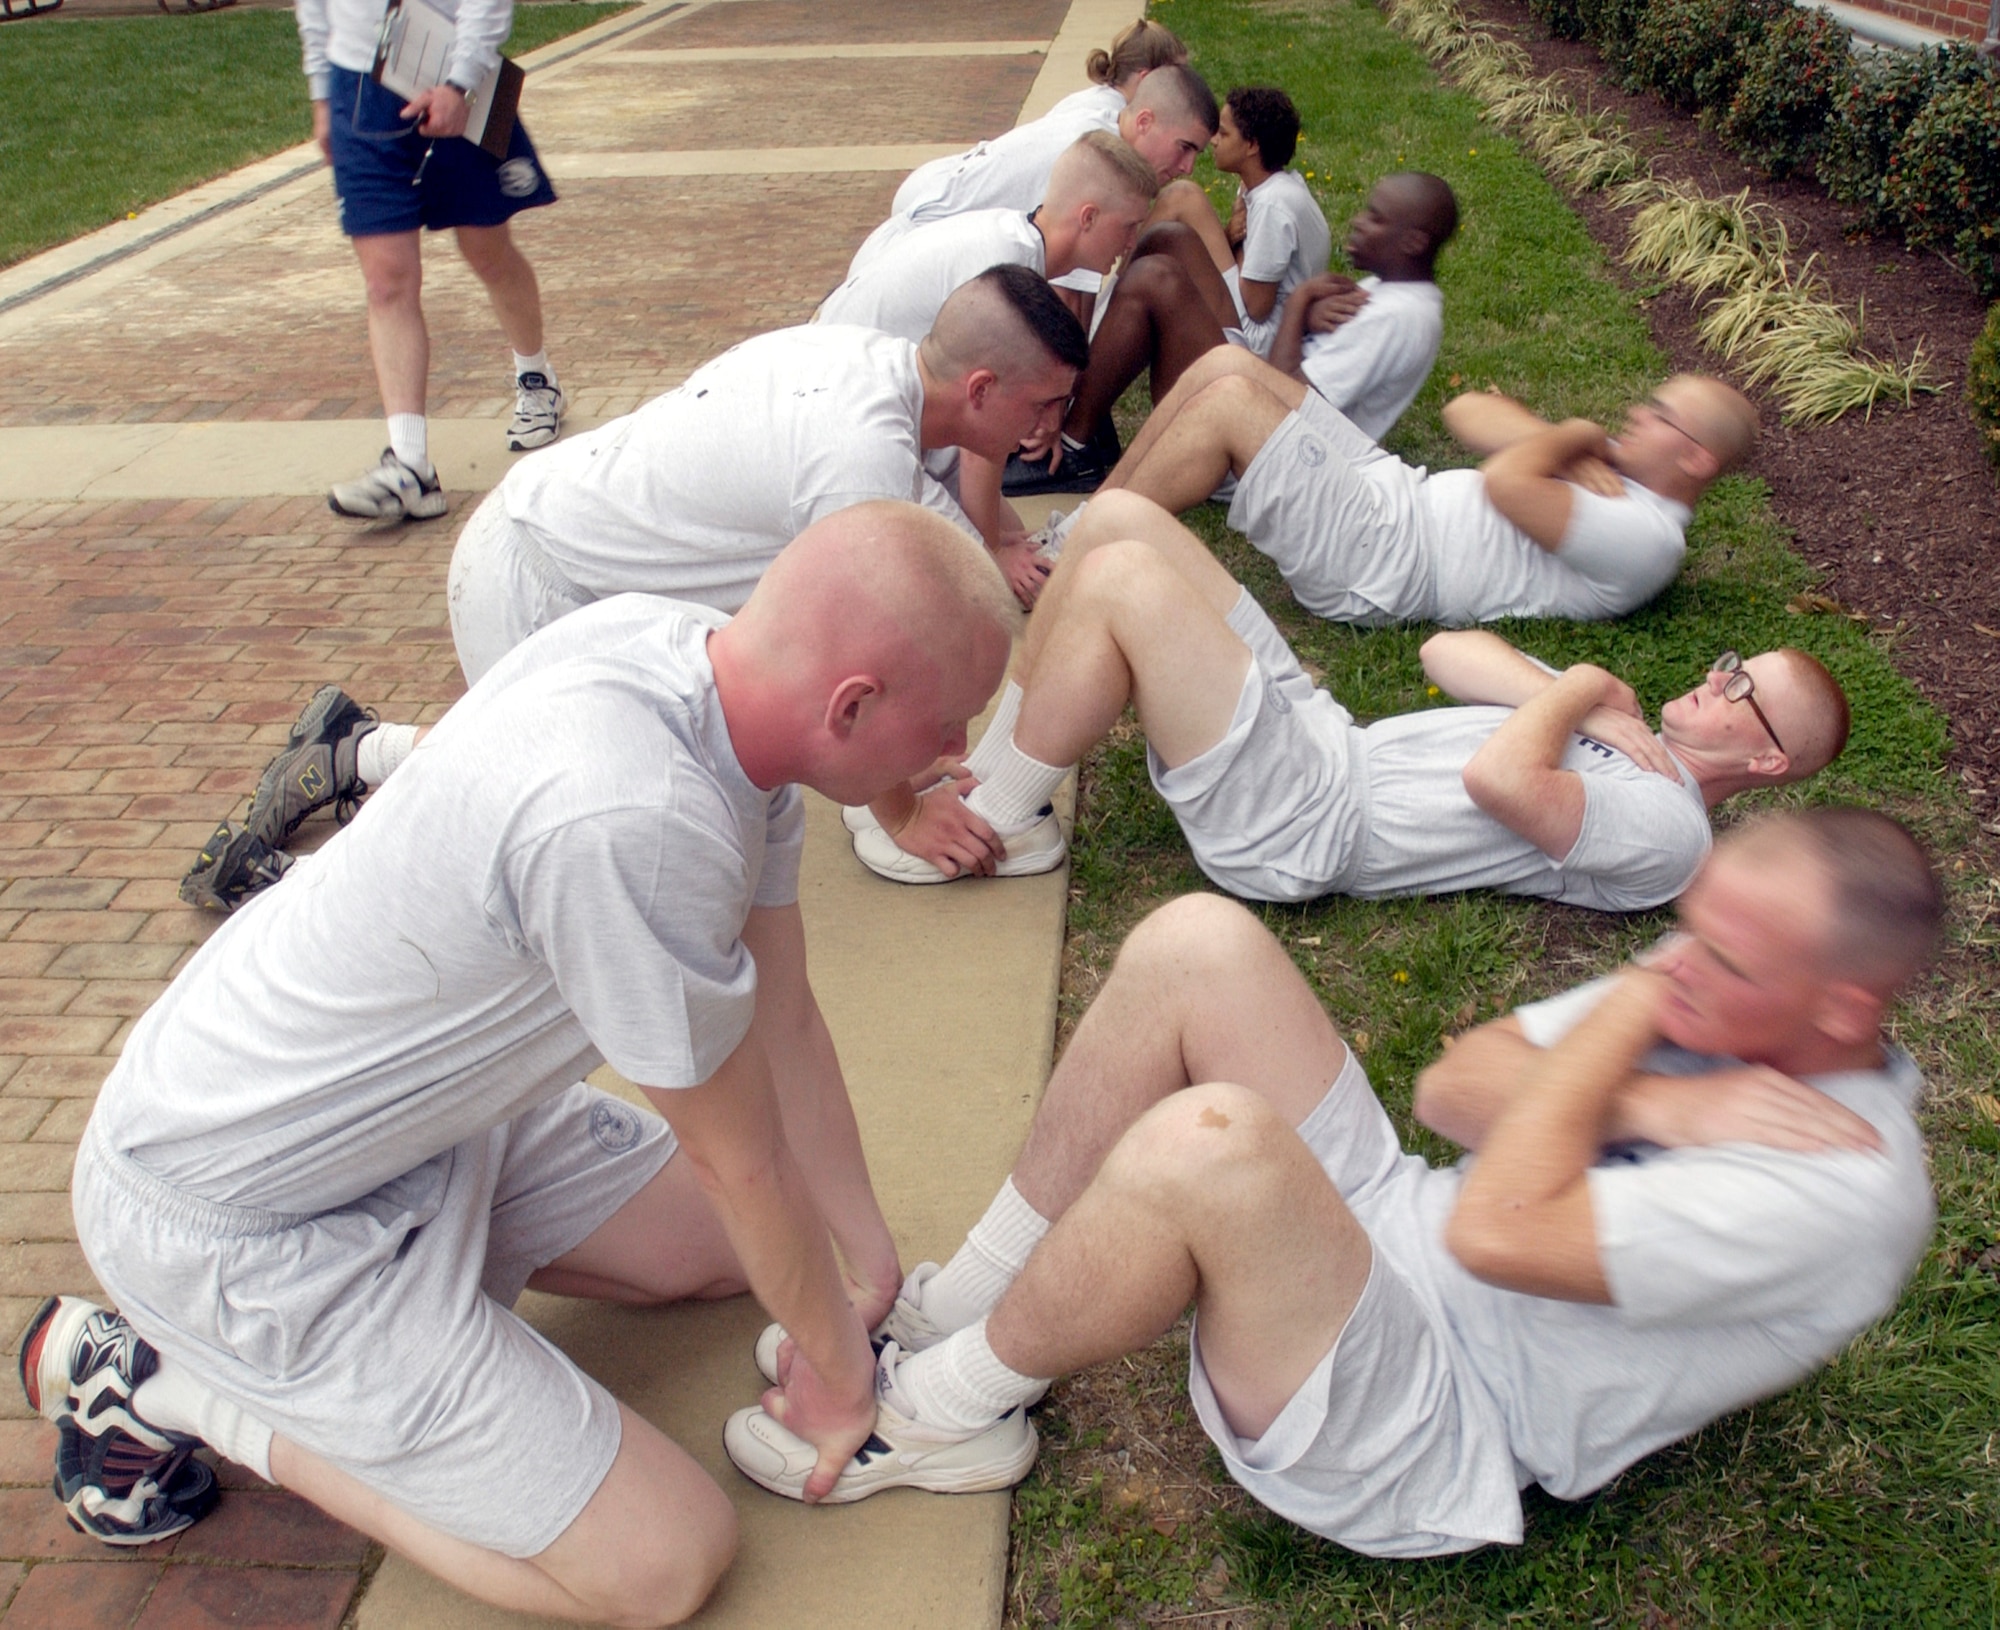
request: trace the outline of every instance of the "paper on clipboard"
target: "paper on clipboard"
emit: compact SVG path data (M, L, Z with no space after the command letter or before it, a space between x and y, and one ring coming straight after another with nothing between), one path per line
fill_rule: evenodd
M423 0L389 0L371 76L389 90L406 98L445 83L456 33L454 20ZM497 159L506 157L517 113L523 74L518 65L503 56L467 93L467 125L462 135Z

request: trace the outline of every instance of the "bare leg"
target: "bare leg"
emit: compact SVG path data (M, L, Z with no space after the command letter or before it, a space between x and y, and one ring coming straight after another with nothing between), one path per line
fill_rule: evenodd
M274 1479L469 1595L504 1608L557 1617L632 1625L670 1624L690 1615L708 1595L735 1552L735 1518L728 1500L696 1462L649 1423L621 1406L621 1444L610 1472L580 1514L548 1550L528 1559L510 1557L442 1533L324 1460L279 1435L271 1446ZM635 1304L731 1294L744 1288L744 1275L687 1162L677 1157L580 1246L532 1277L535 1288Z
M1236 303L1199 230L1179 221L1168 221L1146 228L1132 252L1132 264L1155 255L1169 255L1181 268L1220 329L1237 326L1239 319ZM1220 265L1233 265L1233 257Z
M1152 368L1157 398L1205 352L1224 343L1221 328L1175 257L1164 253L1136 257L1119 276L1092 344L1089 363L1078 379L1075 398L1063 428L1074 441L1088 441L1141 369Z
M728 1499L693 1459L647 1422L621 1406L622 1441L611 1470L578 1517L548 1549L529 1559L509 1557L443 1533L408 1514L343 1471L279 1436L272 1442L271 1465L275 1480L462 1591L496 1606L539 1615L626 1625L663 1625L686 1619L706 1598L735 1554L737 1525Z
M1229 473L1241 475L1293 408L1257 380L1231 373L1207 386L1185 405L1138 462L1121 461L1122 486L1176 514L1205 500Z
M1222 345L1207 351L1188 368L1165 397L1156 400L1152 412L1099 492L1127 486L1130 472L1143 460L1189 402L1209 384L1235 374L1257 382L1286 404L1288 410L1295 410L1303 400L1305 387L1240 346Z
M996 1357L1020 1375L1063 1375L1131 1352L1159 1337L1195 1299L1201 1355L1226 1419L1240 1437L1260 1437L1337 1339L1365 1287L1372 1258L1369 1241L1308 1148L1261 1097L1245 1088L1213 1084L1190 1088L1148 1114L1116 1146L1089 1188L1054 1226L988 1320L985 1335Z
M1151 744L1171 766L1183 763L1214 745L1227 732L1252 655L1198 588L1141 541L1121 540L1100 544L1044 590L1044 605L1036 614L1038 644L1018 673L1023 695L1012 738L1020 752L1047 765L1072 765L1113 726L1129 701L1134 705Z
M464 258L486 288L496 316L514 351L532 357L543 349L544 330L538 284L532 266L513 241L508 225L504 223L491 228L461 227L456 230L457 244Z
M357 237L352 240L366 286L370 346L386 416L425 412L429 348L421 301L422 270L419 234L414 231Z
M1186 226L1199 238L1218 272L1226 272L1238 266L1235 252L1206 192L1191 180L1181 179L1170 182L1162 188L1146 224L1147 228L1170 221Z

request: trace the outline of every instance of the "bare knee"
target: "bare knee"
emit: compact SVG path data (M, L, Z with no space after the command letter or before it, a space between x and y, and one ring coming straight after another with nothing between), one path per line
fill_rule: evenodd
M379 251L362 254L361 262L368 303L372 308L394 308L417 303L420 298L422 276L420 256L413 252L407 255L394 252Z
M1214 211L1206 193L1200 186L1188 179L1180 178L1167 183L1159 190L1154 211L1154 224L1164 224L1169 221L1185 222L1191 210L1199 209L1213 216Z
M1063 542L1064 557L1083 554L1101 548L1107 543L1139 537L1158 522L1162 512L1156 503L1128 489L1116 488L1101 491L1091 496L1077 524Z
M605 1557L586 1591L576 1592L586 1609L607 1624L639 1630L681 1623L694 1615L705 1603L733 1561L738 1545L737 1518L728 1498L711 1483L700 1500L676 1499L674 1532L661 1545L623 1547L614 1557Z
M1132 1125L1104 1161L1098 1178L1189 1224L1250 1214L1276 1165L1298 1140L1293 1129L1263 1096L1246 1086L1219 1082L1193 1085L1162 1100Z
M1116 971L1145 981L1157 989L1173 985L1192 986L1212 995L1248 977L1263 983L1281 962L1287 971L1292 967L1280 944L1248 910L1236 902L1210 892L1185 895L1153 911L1133 930L1118 955Z

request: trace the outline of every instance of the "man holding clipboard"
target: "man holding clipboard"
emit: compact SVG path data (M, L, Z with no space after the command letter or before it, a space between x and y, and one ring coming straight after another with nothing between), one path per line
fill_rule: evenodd
M484 285L512 349L518 398L507 441L516 450L546 445L559 435L564 400L544 348L541 302L533 268L514 243L507 222L518 211L554 202L556 196L524 127L512 116L521 76L498 52L512 23L512 0L298 0L297 14L312 102L315 139L333 167L343 231L352 239L366 285L370 346L387 420L389 445L376 467L328 492L336 513L373 520L426 519L446 513L446 495L428 455L425 410L430 341L422 312L420 230L455 230L460 251Z

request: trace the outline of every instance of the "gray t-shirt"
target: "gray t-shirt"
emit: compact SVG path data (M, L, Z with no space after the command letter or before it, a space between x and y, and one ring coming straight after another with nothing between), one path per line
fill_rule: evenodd
M795 901L804 816L797 787L759 790L739 767L717 699L705 644L722 615L655 598L629 595L578 610L516 647L459 702L343 832L218 930L134 1029L94 1112L111 1146L166 1183L210 1201L304 1214L341 1206L557 1093L606 1060L631 1080L668 1089L706 1081L748 1032L757 972L740 936L749 909Z
M1286 303L1299 283L1326 270L1332 250L1331 231L1304 178L1288 168L1272 174L1245 194L1245 231L1240 264L1240 279L1278 284L1274 306L1264 319L1252 319L1243 308L1240 290L1232 280L1231 292L1238 308L1239 324L1249 348L1259 356L1268 356Z
M813 324L755 336L712 360L676 388L634 412L520 461L498 488L507 513L570 583L597 598L629 591L668 595L732 612L740 608L770 562L800 531L828 514L872 498L913 501L944 515L976 539L979 533L953 499L926 471L920 437L923 396L914 343L870 330L834 324Z
M1532 1481L1560 1498L1580 1498L1653 1450L1809 1375L1892 1307L1930 1238L1935 1212L1915 1110L1923 1080L1907 1054L1890 1047L1880 1069L1807 1077L1808 1083L1870 1122L1883 1139L1883 1153L1796 1153L1745 1143L1673 1150L1640 1144L1608 1153L1587 1175L1600 1256L1614 1300L1611 1307L1554 1301L1498 1289L1465 1275L1443 1246L1442 1229L1457 1192L1458 1173L1440 1174L1425 1202L1434 1224L1426 1237L1452 1322L1505 1415L1523 1486ZM1580 1021L1608 987L1601 981L1515 1013L1530 1041L1548 1047ZM1649 1071L1692 1076L1736 1063L1662 1046L1643 1062Z
M1624 754L1584 735L1572 735L1560 766L1582 776L1585 810L1579 837L1559 862L1479 808L1464 787L1463 768L1513 711L1498 706L1455 706L1394 716L1353 732L1352 775L1366 789L1360 866L1342 892L1370 898L1486 887L1606 911L1645 910L1676 897L1692 878L1713 842L1705 805L1692 772L1682 765L1680 782L1642 768Z

